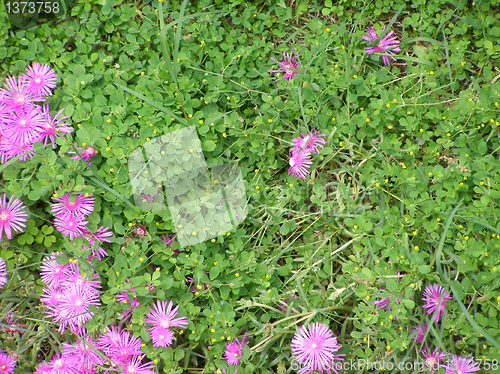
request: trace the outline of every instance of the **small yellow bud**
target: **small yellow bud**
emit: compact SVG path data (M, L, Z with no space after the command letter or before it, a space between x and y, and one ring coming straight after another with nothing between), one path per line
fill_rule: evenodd
M239 273L235 273L235 276L238 277L239 277Z
M108 61L105 59L102 60L104 64L106 62Z
M435 73L432 71L430 71L429 74L432 75Z
M143 260L145 259L141 257L139 260L141 262L145 261Z

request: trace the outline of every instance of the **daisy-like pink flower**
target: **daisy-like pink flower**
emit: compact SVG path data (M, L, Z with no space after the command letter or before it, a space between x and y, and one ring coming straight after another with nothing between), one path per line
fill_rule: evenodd
M108 349L108 354L112 359L117 361L124 362L134 356L140 355L144 352L141 351L142 343L141 339L132 335L128 332L122 332L119 336L119 340Z
M12 374L14 373L14 369L16 365L16 360L15 360L9 355L0 350L0 374Z
M71 356L76 358L79 364L82 369L81 373L93 373L94 365L100 365L104 364L104 360L97 352L98 347L91 336L87 336L85 337L79 337L76 343L74 344L63 343L63 347L62 356L65 357Z
M174 332L167 328L157 327L150 331L150 335L153 342L153 346L156 347L167 347L173 344Z
M94 273L90 270L86 273L80 271L80 266L76 261L74 262L70 262L70 270L67 277L62 282L62 286L66 287L73 285L82 286L93 289L94 292L98 292L97 288L101 288L99 279L99 275Z
M72 356L63 356L59 353L56 353L53 358L44 366L51 371L44 371L49 373L66 374L73 374L78 373L79 365L78 359Z
M23 223L28 221L27 219L28 213L24 210L25 208L24 203L18 199L12 196L7 203L7 197L4 193L3 198L4 199L0 199L0 240L2 239L2 235L4 231L8 239L12 239L12 229L16 232L23 232L22 228L27 226Z
M64 290L64 294L59 303L60 310L62 314L71 319L69 323L73 325L81 325L92 318L93 313L89 311L89 306L92 305L99 307L101 303L99 294L94 289L79 285L73 285Z
M438 286L437 284L433 284L433 285L426 287L424 291L424 297L421 299L426 302L422 307L426 309L428 314L432 314L436 309L438 310L435 317L435 322L437 322L442 315L446 307L446 302L453 298L447 293L442 286Z
M243 357L242 351L244 347L248 342L248 339L245 334L241 341L236 338L234 342L229 342L226 346L226 350L224 354L226 361L229 365L238 365L240 358Z
M0 288L1 288L6 284L7 280L7 270L6 263L4 259L0 257Z
M38 140L40 137L44 123L43 117L41 117L35 108L29 105L24 111L11 113L11 115L3 132L10 140L12 142L16 144L23 143L32 143Z
M100 349L104 351L107 355L110 351L110 350L118 346L122 333L121 326L117 326L111 325L110 327L106 327L106 332L99 337L97 343Z
M87 146L89 147L85 147L82 151L82 149L78 147L77 148L80 153L80 155L79 153L72 151L67 153L70 154L76 154L75 156L71 157L72 160L76 160L81 159L87 162L91 165L90 159L94 156L98 154L98 151L91 147L92 146Z
M413 337L413 340L416 340L416 342L423 342L425 333L427 332L427 325L426 323L422 323L424 324L418 327L419 328L414 328L412 331L412 333L418 330L417 335L416 337Z
M41 302L45 304L49 307L53 307L57 306L64 295L64 294L63 290L59 287L49 286L47 288L43 289L43 293L40 297Z
M278 70L268 70L268 72L273 73L284 73L283 78L279 78L273 82L276 82L282 79L287 79L290 81L296 74L300 74L299 72L295 71L299 65L297 58L300 54L298 53L292 57L293 53L293 48L288 57L285 51L283 51L283 62L277 61L273 58L270 59L281 66Z
M25 82L20 79L13 77L7 77L4 83L5 89L0 89L0 95L3 94L3 101L7 107L16 112L20 112L30 105L34 102L42 102L46 100L43 97L36 95L29 91Z
M453 355L451 359L445 367L445 374L470 374L476 372L480 370L479 364L473 360L475 358L461 358L455 355Z
M85 221L83 215L79 214L79 215L56 216L54 223L55 228L65 236L69 236L70 240L72 240L77 237L81 237L83 230L88 223L88 221Z
M55 287L59 286L61 282L65 279L69 273L70 268L68 263L63 265L58 264L56 260L56 256L64 254L61 252L55 252L50 255L45 257L41 266L41 271L40 273L42 281L47 285Z
M55 148L55 139L61 136L60 133L69 133L73 131L73 130L68 123L63 122L71 116L67 116L60 118L58 118L64 110L64 108L62 109L56 114L53 116L50 115L49 105L45 104L40 108L37 109L44 121L41 127L40 139L39 140L40 142L44 141L44 145L47 145L49 138Z
M94 206L95 200L92 196L92 194L85 196L85 194L78 194L72 203L72 193L66 193L61 197L50 197L54 200L59 202L51 204L52 214L58 217L64 218L65 217L72 216L76 217L80 215L84 217L92 213Z
M157 300L156 306L154 304L154 309L150 307L150 313L146 315L145 323L151 324L153 327L148 330L152 330L156 327L166 328L177 327L185 328L188 326L187 317L174 318L178 313L179 305L172 309L174 302L162 301Z
M21 75L19 80L26 84L26 90L31 93L37 96L48 96L52 95L51 89L54 89L56 86L56 75L54 70L49 68L51 67L46 64L40 64L37 62L35 62L25 70L26 74Z
M311 152L308 150L299 150L293 151L289 154L289 163L290 167L287 173L297 177L295 178L300 178L305 179L309 171L310 165L313 163L310 160Z
M322 145L327 143L325 139L323 139L326 135L315 130L313 130L301 135L303 137L298 137L292 140L292 141L295 146L294 151L303 150L307 150L312 153L319 154L318 147L323 148L325 147Z
M123 374L156 374L154 370L151 370L155 367L152 361L148 362L144 364L141 363L141 359L137 356L136 356L119 365L123 368Z
M422 354L424 358L426 367L429 369L431 374L438 370L441 365L440 363L441 361L445 361L449 358L448 357L445 353L441 351L437 348L433 351L432 352L426 347L425 349L421 351Z
M291 342L292 353L298 363L302 366L298 373L303 374L310 373L316 370L320 373L330 373L330 370L337 374L341 366L334 361L343 361L344 354L335 354L342 346L337 343L337 339L326 325L317 322L312 324L302 326L294 336Z
M387 35L378 42L375 46L371 47L367 47L365 51L368 54L379 53L383 53L383 61L384 65L390 64L389 58L395 61L397 60L393 57L394 53L400 51L399 45L399 41L396 36L390 37L395 33L391 30ZM379 38L375 31L373 27L370 27L369 31L366 32L368 36L364 36L361 38L369 42L373 42L375 40ZM385 25L382 30L383 32L385 29Z
M149 194L141 194L141 196L143 200L143 202L153 203L155 199L159 194L157 193L156 195L152 196Z

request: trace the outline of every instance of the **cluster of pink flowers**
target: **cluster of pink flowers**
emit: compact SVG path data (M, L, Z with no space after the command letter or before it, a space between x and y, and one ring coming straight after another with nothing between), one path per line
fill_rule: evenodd
M140 350L143 344L140 338L134 336L128 331L123 330L120 326L112 326L106 328L105 332L95 339L83 329L78 335L77 340L74 344L63 343L63 349L60 353L56 353L48 363L40 364L34 374L84 374L107 373L117 372L129 374L155 374L153 361L142 363L143 352ZM104 365L108 365L108 369L104 369Z
M70 240L80 237L85 238L88 242L92 253L87 258L90 262L95 256L100 262L103 257L109 255L100 245L100 241L109 242L111 241L105 238L112 236L112 233L108 231L108 227L101 227L95 232L90 232L85 226L89 223L85 219L94 209L94 199L91 194L77 194L74 197L74 192L67 192L62 197L58 197L57 191L52 198L56 203L51 204L52 213L55 217L54 227L65 236L68 236ZM83 250L88 250L87 246L83 245Z
M314 130L306 133L292 140L294 146L289 154L289 163L290 167L288 173L298 178L305 179L309 171L310 165L312 164L311 157L311 153L319 154L319 148L324 148L323 144L326 144L326 140L322 138L326 135L318 131Z
M46 97L52 95L52 91L56 86L56 74L48 65L35 62L29 67L17 78L12 76L5 78L4 88L0 88L0 163L4 163L13 158L33 149L33 143L42 142L46 145L49 139L55 148L55 138L59 137L61 133L68 133L72 131L71 127L64 122L68 117L59 118L63 110L51 117L48 104L41 106L37 104L46 101ZM21 162L33 156L33 151L20 158Z
M73 334L81 331L85 322L92 318L93 312L89 311L90 304L99 307L101 303L99 291L100 285L99 276L89 269L82 270L77 260L73 260L69 263L61 265L57 262L57 257L63 253L56 252L45 258L41 267L41 279L48 286L44 290L41 300L47 307L47 313L49 317L53 317L53 322L59 322L59 332L62 333L68 325Z
M395 52L400 52L399 43L400 43L396 36L391 36L395 33L392 30L387 34L373 46L366 48L365 52L368 54L381 53L384 65L390 64L389 58L395 61L397 60L393 57ZM379 38L374 28L370 26L370 29L366 32L368 36L364 36L361 38L371 43ZM386 29L384 25L382 32Z

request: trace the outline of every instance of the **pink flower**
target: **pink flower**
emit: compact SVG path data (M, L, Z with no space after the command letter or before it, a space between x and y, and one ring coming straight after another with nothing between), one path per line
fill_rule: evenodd
M51 89L54 89L56 86L56 75L54 70L50 69L49 65L45 64L40 64L37 62L35 62L25 70L26 74L21 75L20 79L26 86L27 92L31 93L37 96L48 96L52 95Z
M311 152L307 150L299 150L297 151L292 151L289 155L289 163L290 167L287 173L297 177L295 178L300 178L305 179L309 168L312 163L310 160Z
M89 146L87 147L86 147L82 150L81 148L77 147L78 151L82 151L79 155L78 153L73 151L67 153L70 154L76 154L76 156L71 157L72 160L76 160L81 159L87 162L91 165L90 159L94 156L98 154L98 152L93 148Z
M57 256L64 254L61 252L55 252L50 255L45 257L41 266L41 273L40 273L42 281L47 285L55 287L59 286L62 281L66 278L69 272L70 268L68 263L63 265L59 265L56 260Z
M291 343L292 353L296 360L303 367L297 372L300 374L310 373L316 370L320 373L330 373L330 370L337 374L339 369L343 368L335 360L342 361L345 354L335 354L342 346L337 343L337 339L327 326L316 322L312 324L302 326L294 336Z
M72 216L76 217L80 215L84 217L92 213L94 206L95 200L92 195L86 196L83 194L78 194L76 198L72 197L72 192L66 193L61 197L50 197L54 200L59 202L51 204L52 212L55 216L63 218L68 216Z
M55 228L65 236L69 236L70 240L72 240L77 237L81 237L86 225L89 221L85 221L83 215L80 214L75 216L73 215L62 216L60 217L56 216L54 224Z
M445 367L445 374L470 374L476 372L480 370L479 363L475 362L473 358L461 358L453 354L452 358Z
M446 361L448 358L448 356L437 348L432 352L426 347L425 349L421 351L422 354L425 360L425 364L427 368L429 368L431 374L435 371L439 369L441 360L442 361Z
M391 31L373 47L367 47L365 52L369 54L383 52L383 61L384 65L390 64L389 58L396 62L396 59L391 55L394 55L394 52L400 52L399 43L400 43L397 39L397 37L391 37L395 32ZM378 37L373 27L370 27L369 31L367 31L368 36L364 36L361 38L369 42L372 42L378 38ZM383 32L385 29L385 25L382 30Z
M150 307L150 313L146 315L145 323L152 324L154 327L149 329L151 330L155 327L169 328L173 327L177 327L186 328L188 324L187 317L174 318L178 313L179 305L172 309L174 302L162 301L157 300L156 306L154 304L154 309Z
M302 137L298 137L292 140L292 141L295 146L294 151L303 150L307 150L312 153L319 154L318 147L323 148L325 147L321 144L327 144L326 140L321 138L327 136L324 134L314 130L306 133L305 135L301 133Z
M73 356L63 356L59 353L56 353L53 357L45 366L50 369L50 371L44 370L48 373L67 374L73 374L78 373L79 365L79 360Z
M243 357L242 351L244 346L248 343L248 339L245 335L240 342L237 338L236 338L234 342L229 342L226 346L226 350L224 354L225 359L226 357L226 362L230 365L238 365L239 361L240 358Z
M13 144L23 144L32 143L39 140L44 123L43 117L40 116L36 109L28 105L23 111L17 112L13 112L6 124L4 131L5 137L6 135Z
M9 140L6 136L5 139L0 141L0 155L2 159L2 162L6 162L12 158L17 157L23 154L23 153L28 152L28 153L21 157L19 157L19 161L26 161L28 157L32 158L35 152L33 150L33 144L30 142L22 142L14 143Z
M64 294L59 303L60 310L61 314L70 319L69 323L73 325L81 325L92 318L93 312L89 311L89 306L92 305L99 307L101 303L99 293L94 289L80 285L75 285L68 287L64 290Z
M156 327L150 333L151 338L153 342L153 346L156 347L165 347L169 346L173 343L174 333L169 329L168 328Z
M422 306L422 307L426 309L428 314L432 314L437 308L438 312L436 313L435 320L436 323L446 308L446 302L453 298L447 293L442 286L438 286L437 284L433 284L433 285L426 287L424 291L424 297L421 299L428 303Z
M163 241L167 244L167 248L171 248L170 247L174 240L176 235L174 233L170 238L168 234L165 234L164 236L160 238ZM173 249L174 255L178 255L180 252L180 250L174 250Z
M93 373L94 365L101 365L105 362L97 352L98 347L90 335L86 337L79 337L76 343L74 344L63 343L62 357L74 357L78 363L79 366L83 369L82 373Z
M28 213L24 209L25 207L22 201L21 201L13 196L12 195L8 202L7 202L5 193L0 201L0 240L2 239L2 235L4 230L8 240L12 239L12 229L16 232L23 232L22 228L27 226L23 223L28 221L27 219Z
M141 349L142 343L141 339L132 335L128 332L122 332L119 336L118 340L115 344L111 345L108 351L108 354L111 358L120 362L124 362L134 356L141 355L143 352L139 349Z
M14 369L16 365L16 360L15 360L9 355L0 350L0 374L12 374L14 373Z
M268 72L273 73L285 73L283 76L283 79L289 79L289 81L297 74L301 74L295 70L298 68L299 64L297 61L298 53L292 57L293 49L292 49L287 59L286 53L283 50L283 61L281 62L277 61L273 58L270 59L281 66L278 70L268 70ZM274 83L282 79L282 78L275 80Z

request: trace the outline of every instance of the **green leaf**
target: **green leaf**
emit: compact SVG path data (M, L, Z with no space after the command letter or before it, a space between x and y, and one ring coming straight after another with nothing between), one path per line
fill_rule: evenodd
M203 143L203 150L210 152L214 150L216 147L216 143L211 140L205 140Z

